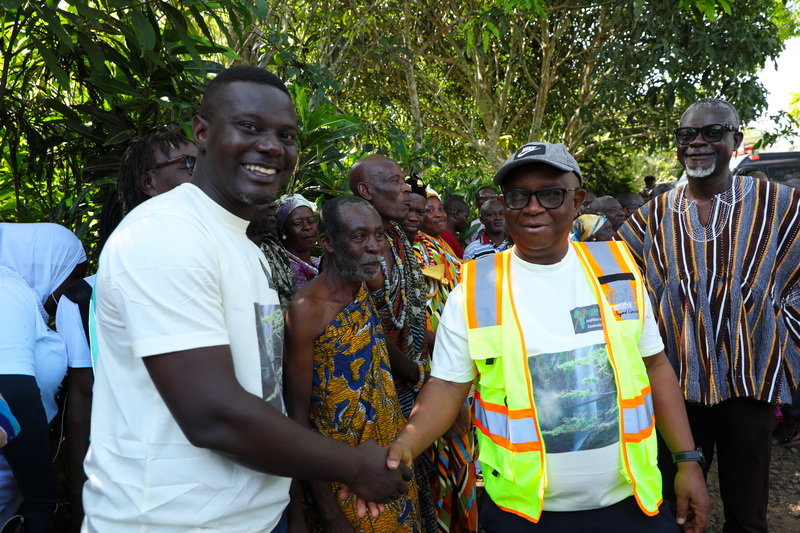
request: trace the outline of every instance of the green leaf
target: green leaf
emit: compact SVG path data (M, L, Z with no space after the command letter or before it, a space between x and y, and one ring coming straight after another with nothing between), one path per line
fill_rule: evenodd
M154 50L157 41L156 32L147 17L137 10L135 9L128 12L131 20L131 26L134 31L134 34L141 44L141 49Z
M97 75L86 79L86 81L92 84L102 91L110 95L123 94L133 96L138 96L139 94L137 88L132 86L126 82L122 82L106 76L101 76Z

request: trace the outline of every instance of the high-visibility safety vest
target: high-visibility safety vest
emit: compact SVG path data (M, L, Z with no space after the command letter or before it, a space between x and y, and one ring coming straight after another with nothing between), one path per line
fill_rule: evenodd
M498 507L534 522L538 521L541 515L547 478L544 456L546 452L539 425L524 340L511 289L510 270L512 249L462 264L462 274L469 352L479 372L475 395L475 424L478 430L480 457L483 466L485 489ZM624 242L572 242L594 293L601 315L609 359L615 375L618 396L620 439L624 467L622 473L633 486L633 491L640 508L649 516L656 515L662 501L661 478L657 465L657 446L654 428L655 420L650 385L638 346L644 322L644 289L639 271Z

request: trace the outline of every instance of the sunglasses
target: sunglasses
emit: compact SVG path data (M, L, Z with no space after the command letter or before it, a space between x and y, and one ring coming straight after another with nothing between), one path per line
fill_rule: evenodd
M524 208L529 204L531 196L535 196L539 204L546 209L556 209L562 206L567 192L580 190L577 188L547 188L538 190L518 189L513 189L503 192L504 200L506 208L513 210L520 210Z
M196 156L185 154L181 154L181 155L174 157L157 164L153 166L150 170L153 170L161 168L183 161L185 165L186 170L192 175L196 160Z
M495 194L482 194L477 197L482 200L497 199L499 195Z
M721 140L726 131L736 131L738 129L728 124L713 124L698 128L694 128L688 127L678 128L674 130L674 134L679 145L687 145L691 143L696 139L698 132L702 135L703 139L708 142L717 142Z

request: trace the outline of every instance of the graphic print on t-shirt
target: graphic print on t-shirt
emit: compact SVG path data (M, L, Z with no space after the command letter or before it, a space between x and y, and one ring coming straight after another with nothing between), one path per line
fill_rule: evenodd
M600 314L600 310L598 304L593 304L587 306L574 308L571 312L571 317L575 334L586 333L603 329L602 319Z
M262 398L280 412L285 413L282 395L282 357L284 322L283 313L278 303L264 305L254 302L256 324L262 376Z
M617 387L605 344L596 344L562 352L541 354L528 358L538 418L547 453L561 453L602 448L619 441L619 418L617 402Z

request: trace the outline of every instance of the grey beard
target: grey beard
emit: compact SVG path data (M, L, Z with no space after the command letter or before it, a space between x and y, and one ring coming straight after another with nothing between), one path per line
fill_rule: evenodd
M693 169L686 167L686 173L688 177L695 178L705 178L713 174L716 169L716 161L712 161L711 165L709 167Z
M334 255L334 261L341 276L347 281L360 283L368 281L376 277L380 268L365 267L363 264L353 261L348 258L340 259L338 255ZM379 256L375 256L373 260L378 261Z

